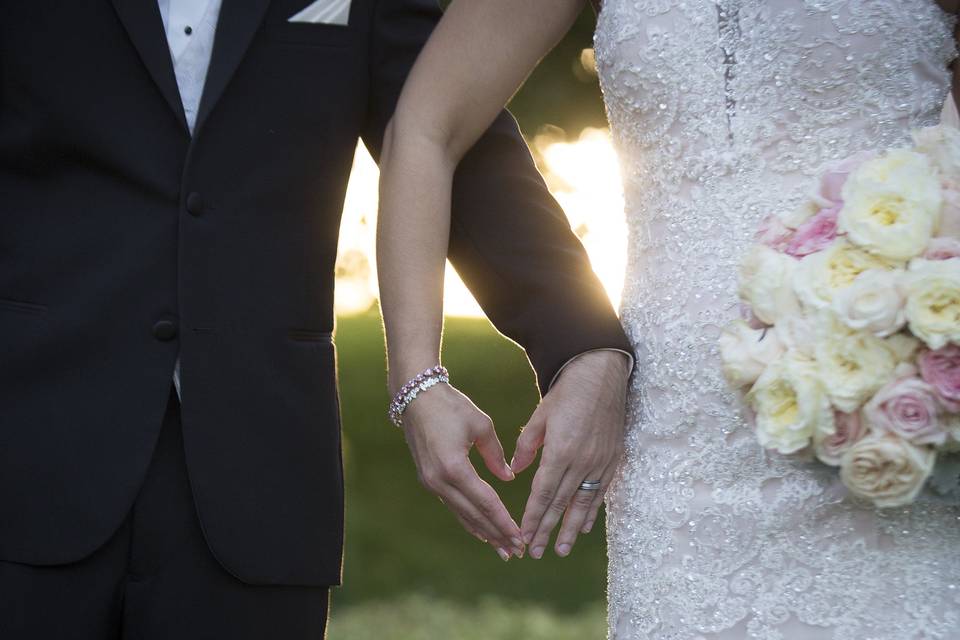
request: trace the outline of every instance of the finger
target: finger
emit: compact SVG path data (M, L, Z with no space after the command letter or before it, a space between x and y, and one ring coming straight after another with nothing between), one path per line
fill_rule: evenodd
M578 486L566 510L555 545L555 552L562 557L566 557L572 549L580 532L585 525L591 509L596 499L596 495L601 492L602 484L599 489L593 490L584 490ZM586 474L585 479L602 481L604 470Z
M515 545L509 536L505 537L492 520L484 515L473 503L470 498L452 486L447 489L450 505L455 507L455 512L459 518L477 528L483 537L483 541L488 543L497 550L502 559L508 560L511 552L521 558L523 553L522 547Z
M605 470L601 487L594 499L594 501L590 508L590 512L586 522L581 530L582 534L590 533L596 521L600 507L603 505L606 493L612 481L617 469L618 465L615 461Z
M523 546L520 528L514 521L494 489L479 477L468 461L458 474L451 482L453 486L469 503L473 511L479 514L479 518L488 523L498 532L498 539L510 543L509 547L521 552Z
M552 500L545 510L530 544L531 548L531 555L536 558L542 557L548 543L550 536L556 525L565 513L586 472L578 471L571 468L564 475L558 487Z
M552 465L545 461L536 472L532 483L530 495L526 504L523 516L521 529L523 536L523 540L527 545L531 545L544 515L553 503L558 488L563 477L563 469ZM531 554L536 558L541 557L534 554L531 548ZM542 548L539 554L542 555Z
M486 466L497 478L506 481L515 480L515 474L505 460L504 451L496 432L493 424L489 419L480 427L474 443Z
M451 511L463 527L477 539L486 545L490 542L487 537L479 531L480 525L467 517L455 511ZM508 549L496 544L489 544L497 553L499 557L505 561L509 560L511 553ZM523 554L519 553L517 556L521 558Z
M537 452L543 444L546 430L546 422L539 411L535 411L529 422L522 430L518 438L515 452L510 464L513 473L519 473L526 469L536 458Z

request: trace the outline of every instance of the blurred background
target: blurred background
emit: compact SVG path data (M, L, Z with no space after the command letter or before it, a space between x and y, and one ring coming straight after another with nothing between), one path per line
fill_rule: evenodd
M605 637L606 557L602 525L577 544L571 557L501 561L492 549L466 534L446 508L420 488L402 436L384 417L387 401L382 328L377 306L374 242L376 222L377 168L362 146L357 153L345 208L337 273L337 333L344 432L347 503L345 586L334 593L330 636L331 640L542 640L581 640ZM619 303L625 259L625 231L618 167L607 129L593 61L594 12L587 8L565 40L545 59L510 105L553 192L563 206L615 305ZM444 361L455 377L455 383L494 419L509 460L516 436L538 401L533 376L521 351L494 331L452 269L448 269ZM532 477L532 468L511 484L495 483L509 509L519 520Z

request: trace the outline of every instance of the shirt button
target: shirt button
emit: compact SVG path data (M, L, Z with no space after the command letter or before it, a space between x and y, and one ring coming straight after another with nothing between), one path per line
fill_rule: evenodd
M177 328L175 323L169 320L160 320L153 325L153 334L156 339L162 341L169 341L176 337L177 333Z
M188 36L192 34L194 32L193 31L192 27L188 25L189 26L185 26L184 31L184 33Z
M186 202L186 206L187 212L194 216L198 216L202 214L204 209L204 204L202 196L199 193L193 192L188 195Z

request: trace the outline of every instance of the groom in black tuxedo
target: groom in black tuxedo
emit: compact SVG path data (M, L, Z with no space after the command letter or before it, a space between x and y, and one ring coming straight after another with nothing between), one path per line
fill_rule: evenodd
M334 268L340 213L357 138L376 155L406 74L440 16L435 0L331 0L244 0L213 0L195 24L181 24L175 0L0 0L0 637L4 640L142 638L321 638L326 621L327 588L341 580L343 497L333 331ZM550 197L510 116L504 113L459 167L449 255L497 327L526 348L544 392L565 363L590 349L630 350L619 324L560 209ZM208 29L213 48L191 44Z

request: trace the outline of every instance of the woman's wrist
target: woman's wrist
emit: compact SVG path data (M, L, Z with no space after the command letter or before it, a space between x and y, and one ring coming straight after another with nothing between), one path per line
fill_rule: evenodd
M426 354L419 356L408 355L390 359L388 374L388 387L391 395L396 394L402 386L418 375L430 368L440 364L440 355L436 354Z

